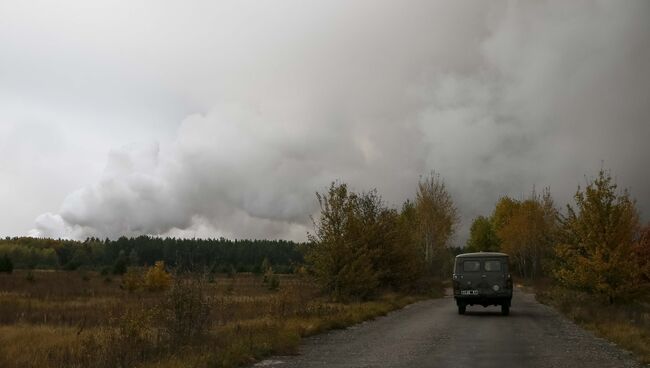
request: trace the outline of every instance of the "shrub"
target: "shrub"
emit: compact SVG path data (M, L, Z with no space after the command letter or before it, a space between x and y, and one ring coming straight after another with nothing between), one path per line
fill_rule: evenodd
M123 255L122 255L118 257L113 266L113 274L118 275L122 275L126 273L127 271L128 262L127 258Z
M168 289L172 282L172 278L170 274L165 271L164 261L157 261L154 266L148 269L145 275L144 280L144 287L149 291L163 291Z
M125 290L129 292L134 292L142 287L142 277L140 273L136 270L130 267L122 277L122 282L120 287Z
M200 277L190 280L182 280L179 276L175 281L166 298L162 305L161 311L163 331L168 338L171 344L186 344L199 337L207 334L210 326L208 322L211 307L211 303L206 291L206 282L204 278Z
M81 275L82 280L85 281L89 281L90 279L90 277L88 273L84 272L82 272Z
M265 272L264 271L263 283L266 284L269 290L274 291L278 290L280 286L280 281L278 276L273 272L273 268L271 266L267 266Z
M269 277L268 285L268 289L272 291L276 291L279 290L280 286L280 281L278 275L274 274Z
M6 273L11 274L13 271L13 267L14 269L13 263L9 257L5 254L1 259L0 257L0 273Z
M98 348L102 350L100 355L102 364L97 364L97 366L115 367L133 367L139 362L145 361L149 357L153 355L155 347L153 342L154 338L154 330L152 326L152 315L141 308L137 310L129 310L117 320L117 325L115 329L110 329L104 342L105 345Z
M232 278L237 274L237 272L236 268L232 265L228 265L226 269L226 271L227 277Z

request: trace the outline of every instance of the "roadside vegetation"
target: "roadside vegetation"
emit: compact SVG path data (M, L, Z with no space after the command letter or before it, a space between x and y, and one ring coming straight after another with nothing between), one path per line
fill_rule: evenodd
M161 276L160 268L155 267L132 271L140 276L137 287L131 290L124 287L125 276L116 276L109 279L96 272L31 271L21 270L0 277L0 367L21 367L233 367L247 364L270 354L295 354L301 337L334 328L341 328L381 315L415 301L420 297L386 292L371 301L342 303L333 301L320 293L309 277L297 275L276 275L280 285L274 290L261 274L171 275Z
M345 183L332 183L327 193L317 195L321 209L320 216L314 220L315 233L309 235L310 245L308 253L309 266L323 290L338 299L369 299L386 289L408 292L420 290L434 279L447 279L451 273L452 255L449 244L458 220L457 211L442 179L433 173L420 181L414 202L406 200L400 211L387 206L375 190L358 193L351 191Z
M574 198L574 204L561 211L556 208L548 189L540 195L533 190L528 198L520 200L504 197L498 201L492 214L488 217L481 216L474 220L466 249L472 251L501 251L510 254L513 270L520 279L535 286L537 299L554 307L581 325L637 354L643 362L650 363L650 254L650 224L642 224L633 198L627 190L620 190L608 172L601 170L596 178L588 182L585 188L578 188Z
M458 219L455 206L440 176L432 174L420 180L413 200L405 202L400 210L388 207L376 190L356 193L343 183L332 183L327 192L316 195L322 210L314 220L314 231L306 245L280 241L244 241L154 238L145 236L101 241L92 237L83 242L50 239L10 238L0 241L0 366L4 368L32 367L236 367L249 364L271 354L295 354L302 337L347 326L380 316L421 299L442 296L442 280L448 277L454 252L449 247Z

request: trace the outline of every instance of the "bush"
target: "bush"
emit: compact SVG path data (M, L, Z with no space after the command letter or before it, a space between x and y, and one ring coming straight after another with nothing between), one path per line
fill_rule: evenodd
M118 258L113 265L113 269L112 271L114 275L122 275L126 273L127 272L128 264L128 260L123 255L119 257Z
M168 289L172 282L172 278L170 274L165 271L164 261L157 261L154 266L148 269L145 275L144 280L144 286L146 290L151 291L163 291Z
M80 265L78 262L74 261L70 261L63 266L63 269L67 271L73 271L77 269Z
M278 275L274 274L269 277L268 285L268 289L272 291L276 291L279 290L280 286L280 281Z
M125 290L129 292L133 292L141 288L143 283L142 280L142 275L136 270L130 267L122 277L122 282L120 287Z
M155 346L153 342L155 335L152 322L152 315L143 309L129 310L116 321L116 328L110 329L105 339L100 346L94 346L100 350L100 362L95 362L94 366L115 367L132 367L152 356L154 352Z
M278 276L273 272L273 268L271 266L267 266L265 271L264 273L263 282L266 286L267 284L268 289L272 291L276 291L279 289L280 285L280 281Z
M226 269L226 273L227 277L232 278L237 274L237 272L236 268L232 265L228 265Z
M189 343L199 337L206 335L210 327L209 323L209 319L211 304L206 291L206 282L204 278L200 277L190 280L183 280L178 276L169 292L165 301L162 305L162 329L164 333L169 339L170 343L176 345Z
M13 271L13 267L14 269L13 263L9 257L5 254L1 259L0 257L0 273L6 273L11 274Z

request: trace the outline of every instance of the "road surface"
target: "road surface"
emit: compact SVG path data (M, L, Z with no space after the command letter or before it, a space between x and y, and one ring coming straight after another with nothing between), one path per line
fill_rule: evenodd
M610 368L641 367L630 354L582 329L558 314L554 310L535 301L534 295L515 290L510 316L501 316L499 307L468 306L466 315L458 315L454 300L450 297L416 303L386 316L342 330L333 331L305 339L297 356L287 356L273 357L258 363L255 367L292 368L327 368L414 367L503 367L507 368L532 367L605 367Z

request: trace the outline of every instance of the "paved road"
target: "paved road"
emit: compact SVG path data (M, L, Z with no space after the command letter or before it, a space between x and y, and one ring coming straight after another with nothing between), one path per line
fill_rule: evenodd
M550 308L535 301L534 295L516 291L514 297L510 316L501 316L499 307L468 306L466 315L458 315L454 300L449 297L417 303L373 321L360 324L344 330L334 331L306 339L298 356L273 357L255 365L277 368L366 367L580 367L640 367L630 355L604 340L596 337L567 320Z

